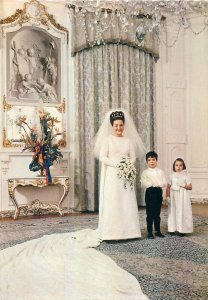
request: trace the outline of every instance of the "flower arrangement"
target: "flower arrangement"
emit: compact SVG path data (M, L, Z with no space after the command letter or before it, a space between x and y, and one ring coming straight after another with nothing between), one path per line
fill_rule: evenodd
M57 128L55 127L55 123L59 122L57 118L52 117L49 113L43 110L38 111L40 124L36 124L32 127L28 124L26 116L20 116L16 122L16 125L23 129L23 133L21 135L21 140L25 143L23 151L35 152L32 158L32 161L29 166L29 169L34 172L39 171L41 176L45 175L47 179L47 182L51 182L52 180L49 167L50 168L53 164L55 160L58 164L63 156L60 151L59 146L55 141L56 137L61 134Z
M134 165L131 162L129 158L122 158L122 159L118 165L117 164L117 168L118 172L117 173L118 177L124 180L124 188L127 189L127 184L128 182L132 190L133 188L135 183L136 177L136 169Z

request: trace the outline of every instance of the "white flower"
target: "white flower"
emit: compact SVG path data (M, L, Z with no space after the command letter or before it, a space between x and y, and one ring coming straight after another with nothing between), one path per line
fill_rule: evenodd
M118 165L117 166L117 173L118 177L124 180L124 188L127 189L127 184L128 182L130 186L132 190L133 188L135 183L136 177L136 169L134 165L132 164L128 158L122 158L122 159Z

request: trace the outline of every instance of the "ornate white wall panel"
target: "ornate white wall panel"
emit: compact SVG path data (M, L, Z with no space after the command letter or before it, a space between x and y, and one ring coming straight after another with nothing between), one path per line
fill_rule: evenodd
M170 167L167 173L170 174L172 170L172 166L174 161L177 157L185 157L185 153L186 147L184 143L176 144L177 143L172 144L170 143L167 148L168 154L168 160L170 163Z
M200 99L197 108L194 102L192 105L191 118L190 122L189 133L190 139L189 143L190 155L189 153L190 159L190 167L193 171L193 169L204 168L208 171L208 163L207 159L208 147L208 136L207 132L208 124L208 111L206 105L200 106Z
M187 56L186 60L187 64L187 75L189 78L187 89L187 104L188 112L187 116L189 125L188 128L189 139L188 144L190 160L190 166L192 170L194 169L205 168L208 173L208 162L207 158L208 148L208 136L207 132L208 124L208 89L207 85L208 71L208 62L207 51L208 47L207 34L203 34L197 37L190 34L187 38L188 47L187 48ZM188 61L188 58L192 58Z
M161 45L160 58L157 64L157 91L158 105L163 111L156 115L160 115L160 122L158 122L158 133L161 133L158 137L158 152L162 154L160 163L167 174L171 173L173 160L177 157L183 157L191 176L193 185L192 200L196 202L208 201L208 162L207 158L208 148L208 136L207 132L208 124L208 89L207 85L208 71L208 57L207 53L208 45L208 33L205 31L199 35L195 35L189 30L185 30L183 35L180 33L179 38L174 46L170 48ZM199 30L204 27L199 18L194 20L194 30ZM170 28L168 34L168 41L174 40L175 33L174 28Z
M172 88L172 89L168 88L167 93L168 108L167 115L167 133L168 143L185 143L186 141L185 124L186 119L185 118L185 109L184 94L184 90L182 89L177 89Z
M164 71L166 72L165 76L165 80L166 79L164 83L167 88L170 87L175 89L179 88L180 89L184 89L186 85L186 80L184 76L185 71L184 66L184 38L183 34L180 34L177 41L174 45L173 47L164 47L164 44L163 47L162 51L163 59L163 65L165 66ZM168 34L167 35L167 40L168 46L172 44L172 43L175 39L177 35L177 29L171 26L172 27L167 27Z
M192 192L192 196L193 202L207 203L207 186L208 178L207 173L200 173L198 174L194 173L190 173L192 178L192 181L194 188Z
M184 41L182 35L178 40L174 47L166 47L162 43L160 50L160 58L157 64L157 86L156 88L158 103L162 110L160 113L160 122L156 124L158 125L158 152L161 157L161 165L167 174L170 174L172 168L172 164L175 157L182 156L184 155L184 145L187 141L186 128L186 114L185 93L186 81L184 75L185 71L184 64ZM173 28L169 28L169 34L167 39L169 45L174 40L177 33Z
M208 147L208 136L207 132L208 124L208 89L207 85L208 71L208 58L207 54L208 44L208 36L207 31L205 31L199 35L188 34L186 38L187 47L186 56L186 74L189 79L187 82L187 122L189 126L187 128L189 138L187 146L187 155L189 159L189 164L193 183L193 187L192 197L194 201L203 202L208 200L208 163L207 159ZM197 18L194 24L196 31L203 27Z

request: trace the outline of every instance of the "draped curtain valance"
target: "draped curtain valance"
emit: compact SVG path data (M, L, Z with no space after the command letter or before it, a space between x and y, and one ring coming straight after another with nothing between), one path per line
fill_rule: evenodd
M145 16L131 16L130 20L128 19L119 17L115 14L111 12L102 11L98 13L80 10L79 12L76 12L75 9L70 9L72 25L72 34L71 38L72 44L72 56L74 56L77 52L97 45L110 43L123 44L137 48L141 49L145 52L150 54L157 59L159 56L159 49L158 36L155 29L151 31L140 31L141 17L143 24Z

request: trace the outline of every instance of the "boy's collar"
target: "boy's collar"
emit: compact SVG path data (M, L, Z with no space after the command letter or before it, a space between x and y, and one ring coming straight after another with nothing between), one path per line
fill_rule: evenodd
M153 170L157 169L157 166L153 168L149 167L148 168L149 170Z

